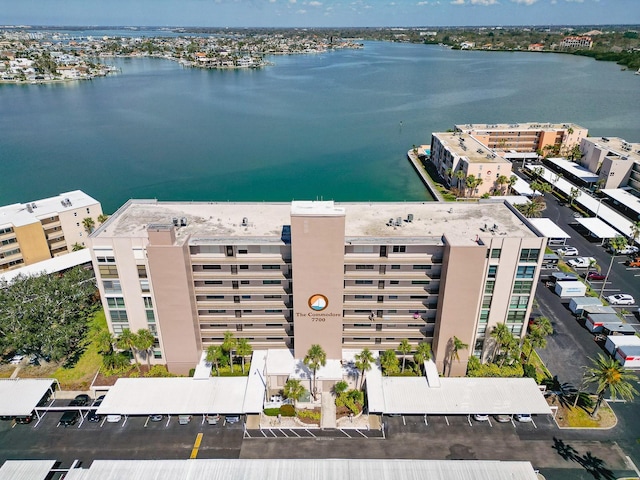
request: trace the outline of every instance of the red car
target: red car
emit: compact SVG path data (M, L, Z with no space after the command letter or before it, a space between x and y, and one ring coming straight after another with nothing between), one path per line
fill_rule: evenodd
M603 280L607 277L605 275L600 273L596 271L589 271L586 277L589 280Z

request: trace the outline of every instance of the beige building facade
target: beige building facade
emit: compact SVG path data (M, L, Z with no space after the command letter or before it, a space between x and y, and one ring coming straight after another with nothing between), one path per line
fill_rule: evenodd
M225 332L231 331L236 338L247 338L254 349L292 349L295 358L302 359L312 344L321 344L329 359L342 359L343 349L395 350L404 338L414 346L423 341L431 344L439 370L447 369L453 336L470 345L451 366L453 375L464 374L469 354L484 358L491 349L490 330L498 323L505 323L518 338L525 335L546 240L531 229L524 218L507 204L491 202L470 205L434 203L343 203L326 202L258 203L178 203L139 200L128 202L89 237L99 287L110 330L117 335L126 327L134 331L147 327L157 337L153 362L166 364L172 372L185 373L196 365L206 347L222 343Z
M71 252L76 244L85 247L88 236L83 224L85 218L92 218L96 225L103 212L100 203L81 191L71 191L57 196L25 203L8 205L0 208L0 273L29 265Z
M632 143L617 137L589 137L581 140L580 149L582 154L581 165L599 176L600 189L608 189L624 187L628 187L640 196L640 143Z

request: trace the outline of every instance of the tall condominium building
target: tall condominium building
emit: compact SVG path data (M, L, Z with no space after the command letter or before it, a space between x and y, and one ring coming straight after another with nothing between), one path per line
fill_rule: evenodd
M401 340L407 339L413 344L430 342L441 372L451 355L451 342L455 336L470 346L453 365L453 374L464 374L469 354L481 357L491 349L489 334L494 325L504 322L517 337L525 334L546 241L531 229L524 218L507 204L375 203L293 202L289 204L267 203L185 203L130 200L90 236L93 259L109 327L117 336L124 329L149 328L157 337L155 361L167 364L171 371L186 372L195 365L208 345L220 344L226 331L248 339L254 348L292 348L295 358L303 358L312 344L321 344L330 359L342 359L342 350L367 347L374 350L396 349Z
M91 218L97 226L99 216L103 213L100 203L81 191L76 190L53 197L30 202L8 205L0 208L0 272L32 264L71 252L76 244L84 247L88 236L83 223L84 218Z
M582 140L580 148L583 155L580 162L585 167L591 171L598 174L601 189L610 189L622 187L628 187L636 196L640 196L640 143L631 143L617 137L589 137Z

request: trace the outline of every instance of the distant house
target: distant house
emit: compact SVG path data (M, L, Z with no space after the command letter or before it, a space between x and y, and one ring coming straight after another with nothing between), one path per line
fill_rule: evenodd
M543 51L544 47L544 44L538 43L534 43L536 44L530 44L528 47L528 51Z
M463 42L460 44L460 48L463 49L471 49L475 47L475 43L473 42Z
M587 36L571 36L569 37L565 37L560 43L560 48L586 48L591 49L593 44L591 37Z

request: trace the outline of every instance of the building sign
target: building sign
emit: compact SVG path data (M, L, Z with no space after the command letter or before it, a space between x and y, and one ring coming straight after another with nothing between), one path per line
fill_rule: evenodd
M310 296L307 303L311 311L306 313L296 312L296 317L308 317L314 322L325 322L330 317L342 317L341 313L337 313L323 312L329 306L329 300L325 295L319 294L315 294Z
M328 301L327 297L321 294L314 294L308 299L308 304L311 309L315 311L322 311L326 309L328 305Z

